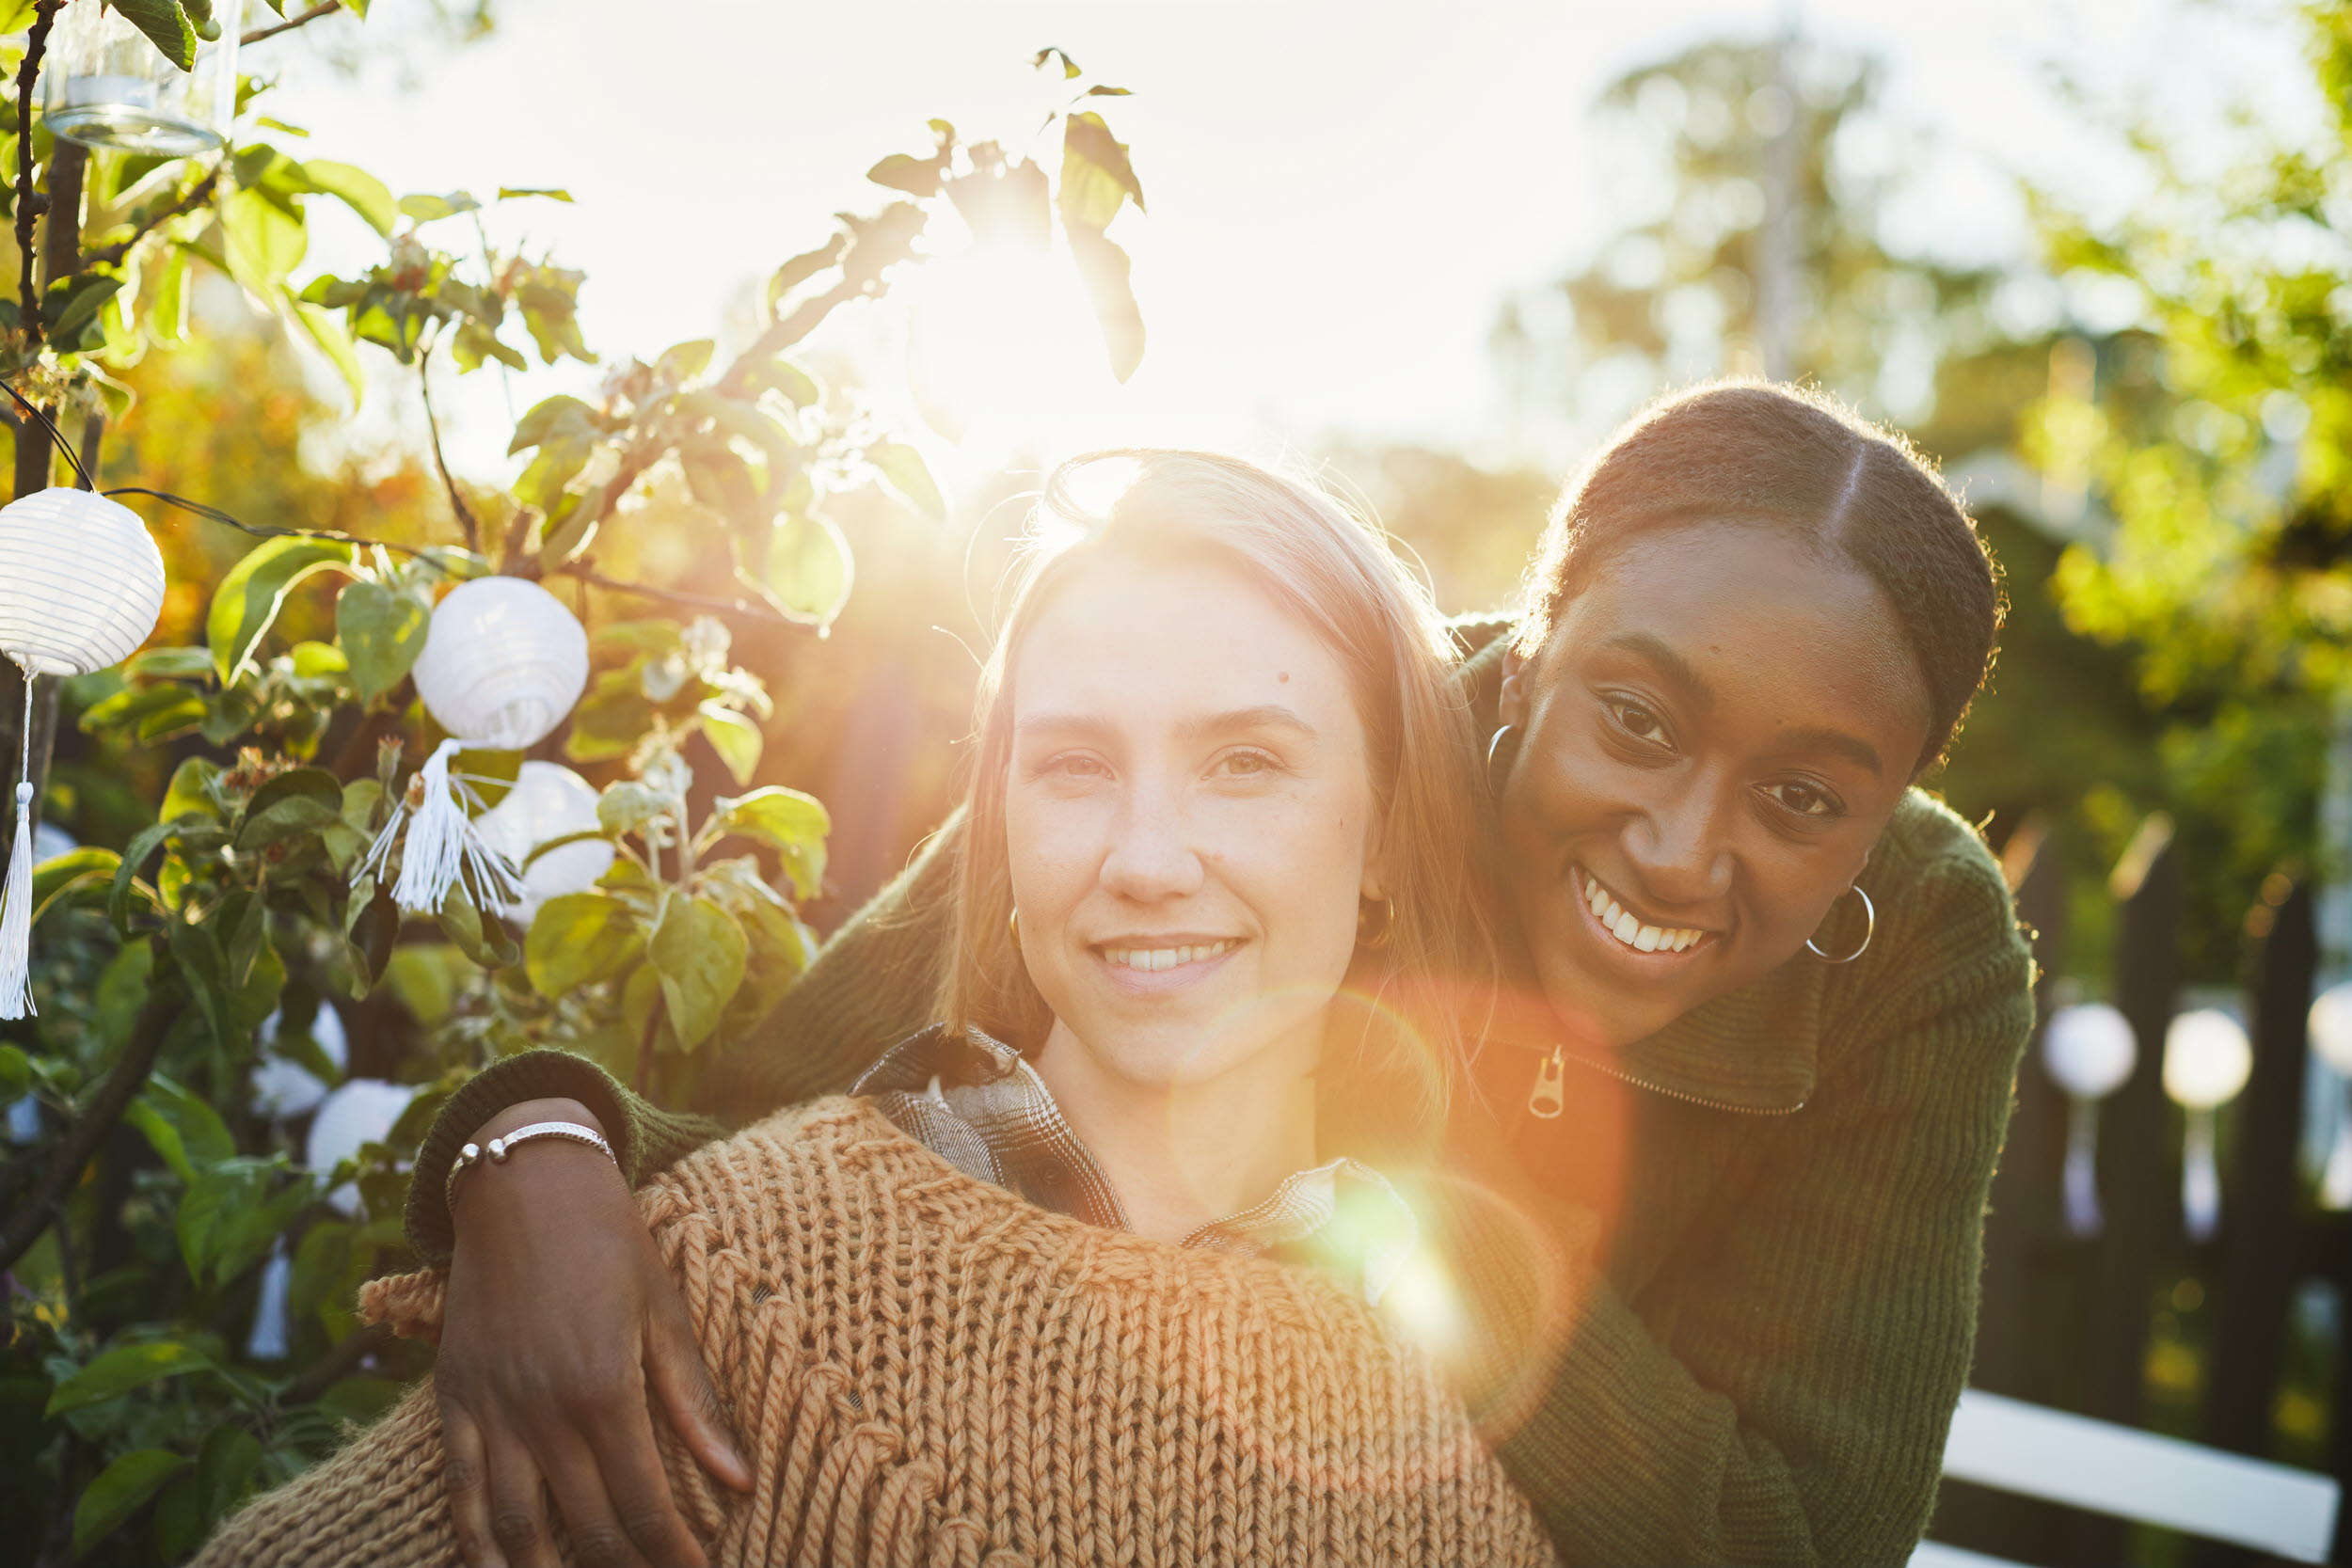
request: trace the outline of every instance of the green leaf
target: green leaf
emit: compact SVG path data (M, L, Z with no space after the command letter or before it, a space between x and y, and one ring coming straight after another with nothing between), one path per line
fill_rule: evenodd
M677 386L692 381L707 368L715 349L715 341L706 339L680 342L664 351L652 368L657 378Z
M944 156L923 159L905 154L890 154L867 170L866 178L871 182L921 198L930 198L938 195L946 160Z
M793 514L782 518L771 534L764 574L766 589L790 614L820 626L829 626L842 611L851 592L853 566L849 543L829 518Z
M524 952L526 973L534 990L548 999L559 999L580 987L613 978L638 958L644 943L627 905L612 895L591 892L559 896L541 906L526 937Z
M532 188L501 187L497 197L501 200L532 198L551 199L565 203L572 203L575 199L567 190L561 188Z
M55 902L102 883L109 884L119 866L119 855L114 850L94 847L83 847L36 864L32 879L32 920L37 926Z
M767 292L767 305L771 315L774 313L781 300L793 289L831 265L840 257L847 244L847 236L836 234L821 247L797 256L785 262L770 279Z
M42 317L53 345L60 352L77 352L95 345L103 335L98 331L100 310L123 286L123 278L96 273L83 273L52 283L42 299Z
M119 1455L92 1481L76 1501L73 1514L72 1553L80 1559L121 1525L161 1487L191 1465L190 1459L162 1449L141 1449Z
M761 730L751 720L712 701L698 705L702 732L739 786L749 784L755 771L765 744Z
M149 331L158 343L173 347L184 342L187 334L189 250L183 245L174 244L165 260L163 275L150 297L147 324Z
M55 1388L44 1410L45 1418L106 1401L165 1378L215 1368L212 1357L197 1347L175 1339L116 1347L99 1355Z
M1068 235L1073 258L1094 310L1115 377L1123 384L1139 365L1145 347L1145 326L1130 283L1130 261L1123 249L1096 230L1073 229Z
M287 303L307 335L337 370L351 395L356 407L364 399L365 374L344 321L326 308L294 298L290 293Z
M316 190L340 198L380 235L389 238L401 211L386 186L373 176L356 166L339 162L313 160L301 165L303 175Z
M193 71L199 40L196 29L177 0L115 0L114 9L150 40L163 55L183 72Z
M214 794L214 787L222 771L218 765L201 757L191 757L183 760L174 771L158 815L159 822L171 823L190 814L219 820L220 812Z
M130 902L137 871L156 848L177 831L177 823L167 821L151 825L135 835L125 851L109 895L109 918L119 933L127 937L129 933Z
M443 196L425 194L413 194L401 198L398 203L399 212L420 225L479 209L481 204L466 192L458 191Z
M560 394L546 399L532 407L517 422L508 451L509 456L557 438L568 437L584 442L593 440L597 433L595 409L581 400L571 395Z
M183 1259L193 1279L225 1285L260 1261L277 1237L286 1230L311 1195L308 1182L293 1182L272 1191L286 1165L283 1154L267 1159L233 1158L199 1171L180 1206L176 1228Z
M1042 70L1050 63L1057 62L1062 70L1063 80L1074 79L1082 74L1080 67L1062 50L1057 47L1049 46L1039 51L1032 60L1033 68Z
M207 618L207 636L216 673L224 685L232 684L253 666L253 651L275 620L291 590L308 576L332 566L349 570L357 558L354 545L300 535L268 539L233 565L215 593Z
M808 408L821 401L821 389L809 374L790 362L779 357L771 360L757 374L757 380L778 390L797 408Z
M660 791L641 782L624 779L609 785L599 798L597 810L599 828L607 833L618 835L640 831L647 824L668 815L672 809L671 800Z
M709 899L679 895L669 898L645 951L659 976L666 1015L682 1048L691 1050L709 1037L743 979L749 945L741 928L724 911Z
M713 803L712 836L735 835L771 845L781 851L783 863L802 900L813 898L820 892L825 863L825 839L830 831L829 812L815 797L782 786L768 786L737 798L718 798Z
M219 214L224 241L224 259L232 277L250 293L264 300L274 297L307 252L307 228L300 214L260 189L241 188L232 192L220 202Z
M429 610L414 596L368 580L356 580L342 589L336 605L338 639L351 663L352 673L362 704L371 704L407 675L423 648L430 621Z
M873 442L865 453L890 487L933 522L946 519L946 505L920 453L912 445L884 439Z
M234 843L239 849L260 848L342 823L342 790L332 774L322 768L306 768L290 770L268 781L251 797L238 824Z
M235 1139L220 1116L206 1101L161 1072L153 1074L125 1116L146 1134L156 1152L183 1182L194 1183L199 1171L235 1157Z
M1124 200L1132 199L1139 211L1146 210L1142 189L1130 162L1128 146L1117 141L1101 117L1089 111L1068 116L1064 132L1064 158L1057 201L1067 228L1105 230L1117 215Z
M603 671L575 708L564 744L565 756L583 763L626 756L653 726L656 712L644 692L634 668Z
M125 675L135 679L174 679L199 681L211 677L213 670L210 655L204 648L191 646L161 646L145 649L135 656L122 666Z
M441 929L473 962L489 971L503 968L515 962L521 956L501 920L485 917L462 877L449 887L436 919Z

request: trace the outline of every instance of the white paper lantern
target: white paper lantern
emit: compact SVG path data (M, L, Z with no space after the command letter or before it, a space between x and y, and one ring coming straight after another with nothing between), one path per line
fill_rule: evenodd
M2308 1017L2309 1042L2313 1052L2338 1074L2352 1078L2352 980L2330 987L2313 1000Z
M2063 1006L2054 1011L2042 1028L2042 1057L2045 1071L2069 1098L2069 1128L2062 1175L2063 1207L2069 1232L2079 1239L2096 1236L2104 1227L2097 1188L2097 1102L2120 1088L2130 1077L2137 1063L2137 1039L2128 1020L2110 1004L2092 1002Z
M2167 1095L2189 1111L2213 1110L2228 1102L2243 1089L2250 1074L2253 1054L2246 1031L2234 1019L2217 1009L2201 1008L2176 1016L2168 1028L2163 1074Z
M518 578L493 577L460 584L437 606L412 675L422 704L450 736L420 769L417 808L395 812L361 863L361 871L381 876L396 844L402 845L402 870L390 892L396 907L412 915L437 912L451 886L464 875L492 909L519 902L523 885L511 861L489 845L465 809L470 786L450 775L453 759L464 746L516 750L534 744L563 721L584 689L589 669L586 632L570 610L541 586Z
M137 649L152 632L166 594L163 559L141 519L126 506L91 492L54 486L0 507L0 649L30 675L83 674L117 663Z
M28 697L35 678L87 673L119 661L138 648L154 628L167 585L161 555L139 516L119 503L87 491L53 486L0 507L0 648L24 673ZM20 1019L33 1011L29 989L31 875L35 858L27 721L16 791L16 830L4 883L0 881L0 1019Z
M271 1053L252 1074L253 1107L259 1114L274 1119L298 1117L317 1106L328 1092L328 1085L297 1061ZM324 1056L339 1069L348 1061L348 1037L340 1014L331 1005L320 1005L309 1033ZM275 1044L280 1025L280 1014L275 1011L264 1020L258 1032L258 1041L265 1050Z
M2242 1091L2252 1070L2252 1051L2245 1029L2233 1019L2217 1009L2201 1008L2176 1016L2167 1031L2163 1081L2168 1095L2187 1112L2185 1132L2183 1201L2185 1229L2192 1242L2207 1242L2219 1232L2220 1185L2216 1152L2216 1111Z
M330 1174L342 1161L355 1157L363 1144L383 1141L416 1095L415 1087L372 1079L353 1079L335 1089L320 1103L306 1140L305 1164L321 1175ZM326 1202L347 1216L356 1215L360 1205L356 1184L346 1182L326 1194Z
M614 862L616 852L610 843L586 841L566 845L524 863L540 846L573 833L598 829L598 791L575 771L557 764L533 760L523 763L515 784L498 805L476 820L485 842L521 868L522 895L501 911L528 923L548 899L591 890Z
M2042 1033L2042 1053L2045 1070L2065 1093L2078 1099L2096 1101L2113 1093L2129 1079L2137 1061L2136 1038L2130 1024L2117 1007L2094 1001L2059 1008L2050 1016Z
M464 583L445 596L433 613L425 645L411 673L420 697L436 721L453 736L476 745L512 750L529 747L550 733L569 712L585 688L589 666L586 632L573 613L541 585L515 577L490 577Z

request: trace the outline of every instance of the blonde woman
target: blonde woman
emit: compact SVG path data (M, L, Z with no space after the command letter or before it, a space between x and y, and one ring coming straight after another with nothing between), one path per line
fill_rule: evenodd
M638 1483L680 1505L697 1538L657 1547L660 1560L865 1562L1550 1562L1534 1514L1484 1449L1448 1374L1378 1309L1424 1293L1451 1229L1495 1220L1436 1177L1461 985L1490 981L1471 816L1472 752L1444 636L1423 594L1376 536L1321 495L1229 457L1142 451L1088 461L1055 477L1041 513L1077 543L1029 556L982 681L966 845L952 895L955 944L931 1026L887 1053L850 1098L818 1101L699 1150L645 1189L642 1208L751 1458L742 1491L715 1489L681 1449ZM513 1514L451 1509L444 1479L516 1465L424 1388L315 1472L231 1519L200 1563L433 1564L501 1547L518 1563L555 1561L551 1541L520 1539ZM460 1171L453 1204L536 1163L628 1201L610 1160L570 1134L517 1139L506 1162ZM374 1290L371 1309L415 1332L438 1323L441 1280L417 1275ZM622 1522L573 1531L573 1555L592 1564L630 1549ZM1494 1341L1453 1347L1453 1378L1499 1368L1516 1354ZM1100 484L1108 469L1117 499L1096 515L1073 502L1073 475ZM1544 1248L1531 1243L1516 1295L1542 1294ZM533 1245L529 1227L473 1239L489 1249Z

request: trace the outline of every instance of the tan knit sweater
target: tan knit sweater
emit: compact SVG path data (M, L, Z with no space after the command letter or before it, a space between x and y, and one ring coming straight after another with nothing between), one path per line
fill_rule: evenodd
M1539 1564L1556 1560L1529 1507L1483 1446L1436 1367L1347 1291L1311 1271L1213 1251L1180 1249L1046 1212L954 1169L860 1101L834 1099L788 1111L696 1152L644 1189L643 1211L680 1283L708 1363L755 1465L749 1497L716 1487L665 1434L670 1482L717 1565L1009 1566L1012 1564ZM330 1460L233 1516L196 1561L200 1568L373 1568L457 1562L442 1487L437 1417L426 1385ZM365 1308L406 1333L434 1333L441 1307L438 1275L372 1284Z

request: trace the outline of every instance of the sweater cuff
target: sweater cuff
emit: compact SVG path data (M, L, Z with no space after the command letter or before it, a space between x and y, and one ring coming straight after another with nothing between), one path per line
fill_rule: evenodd
M626 1101L628 1092L598 1065L572 1052L536 1048L501 1060L477 1073L443 1103L419 1150L404 1222L409 1244L422 1261L435 1267L448 1263L453 1244L453 1228L445 1192L449 1171L462 1147L486 1120L507 1107L531 1100L560 1097L580 1100L599 1121L631 1188L651 1172L640 1170L642 1140Z

